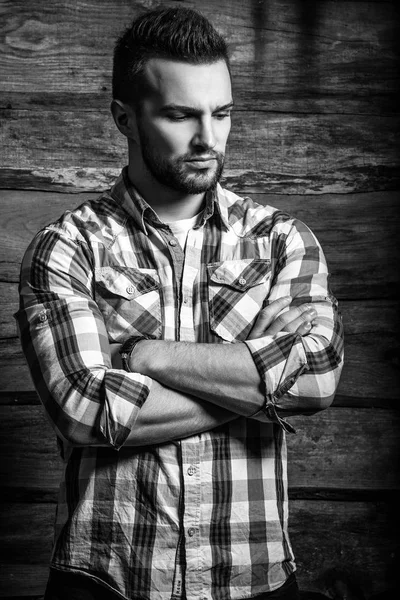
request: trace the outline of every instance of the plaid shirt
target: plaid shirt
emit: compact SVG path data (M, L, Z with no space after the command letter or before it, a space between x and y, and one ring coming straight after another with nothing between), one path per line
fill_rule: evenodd
M282 212L239 197L219 187L207 196L206 206L197 226L189 231L186 248L182 250L169 229L134 190L124 171L110 192L74 210L38 233L28 249L21 270L21 305L16 316L24 350L35 385L60 442L65 469L60 488L52 568L85 573L127 598L138 600L162 600L176 598L224 600L246 598L279 588L296 568L287 530L288 511L285 430L291 428L282 418L285 412L306 414L326 407L332 401L342 366L342 335L337 303L328 290L326 264L319 244L306 226ZM310 334L304 337L284 332L246 342L265 384L265 408L252 418L240 418L208 432L158 446L134 447L124 444L153 382L148 377L112 368L108 343L121 342L133 334L151 334L160 339L213 343L233 343L245 341L260 309L276 298L291 294L294 304L313 302L319 316Z

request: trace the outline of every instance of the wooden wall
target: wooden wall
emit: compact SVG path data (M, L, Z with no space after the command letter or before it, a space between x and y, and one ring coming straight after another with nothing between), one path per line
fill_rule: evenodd
M393 587L398 563L399 439L399 313L398 309L399 215L399 62L400 40L399 13L394 2L351 0L196 0L164 3L199 8L230 38L236 103L224 182L235 191L290 211L314 229L324 248L331 268L333 289L340 301L346 332L346 365L333 408L315 417L293 419L299 434L289 437L291 534L298 561L301 590L326 591L331 569L344 569L369 598ZM37 229L111 184L126 159L125 143L115 128L109 114L111 61L114 38L140 9L158 4L149 0L0 0L0 138L1 250L0 269L1 335L0 343L1 515L0 597L40 597L46 582L60 464L53 434L36 397L20 349L12 316L17 307L17 285L21 256Z

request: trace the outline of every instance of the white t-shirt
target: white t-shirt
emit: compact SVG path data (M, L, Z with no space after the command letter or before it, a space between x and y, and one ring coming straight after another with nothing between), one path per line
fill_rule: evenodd
M177 239L179 243L183 250L185 249L186 242L189 230L191 230L196 224L198 220L200 213L191 218L185 219L165 223L170 227L172 232Z

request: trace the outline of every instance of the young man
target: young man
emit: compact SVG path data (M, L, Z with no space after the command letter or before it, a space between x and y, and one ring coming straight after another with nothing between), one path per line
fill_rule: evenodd
M23 260L21 279L21 306L17 316L23 345L35 385L61 443L66 467L60 491L55 542L46 599L127 598L137 600L221 600L251 598L298 598L294 560L288 536L285 431L293 431L285 416L315 413L331 404L342 367L341 326L336 302L328 290L326 264L319 244L306 226L279 211L237 196L219 186L233 102L226 44L207 20L192 10L171 8L151 12L137 19L117 43L114 60L112 113L117 126L128 140L129 162L111 191L65 215L36 235Z

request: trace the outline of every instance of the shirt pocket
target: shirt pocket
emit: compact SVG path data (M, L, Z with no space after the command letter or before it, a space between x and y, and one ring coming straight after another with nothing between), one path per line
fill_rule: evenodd
M269 292L271 272L270 261L263 259L244 259L240 260L228 260L207 265L208 279L209 311L210 329L225 341L242 341L246 339Z
M161 337L161 316L160 283L156 269L145 269L121 267L103 267L95 269L96 300L104 319L109 337L111 341L121 341L132 335L149 334L153 335L157 338Z

